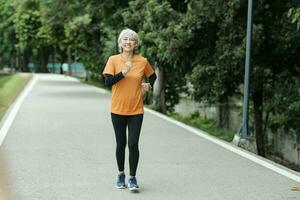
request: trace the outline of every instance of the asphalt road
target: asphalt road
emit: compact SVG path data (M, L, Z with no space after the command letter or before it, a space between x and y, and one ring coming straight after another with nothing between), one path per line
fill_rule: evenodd
M294 191L293 187L300 187L299 183L262 166L192 133L187 130L148 112L145 113L140 142L140 160L137 175L138 182L141 188L139 193L130 193L127 189L119 190L114 188L117 169L115 158L115 141L109 112L110 94L101 89L83 84L75 79L59 75L36 75L37 81L30 92L24 100L11 126L1 147L2 156L6 166L2 171L8 181L7 185L11 192L12 200L130 200L134 199L151 200L300 200L300 191ZM128 175L128 149L125 170Z

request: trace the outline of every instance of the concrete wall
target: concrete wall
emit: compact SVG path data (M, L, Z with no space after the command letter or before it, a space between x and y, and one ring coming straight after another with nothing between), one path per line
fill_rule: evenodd
M274 153L278 154L281 157L285 160L290 162L294 164L295 165L300 167L300 137L296 133L291 131L290 132L286 132L282 129L277 132L273 134L270 130L267 134L267 140Z
M272 150L276 154L277 154L285 160L295 165L300 167L300 136L297 137L297 134L292 132L286 132L283 130L281 130L276 133L273 133L270 131L267 132L267 144L268 148ZM196 111L198 111L201 116L206 118L211 119L217 120L218 111L216 107L212 106L213 107L208 107L201 103L196 102L192 100L186 99L181 99L179 104L175 106L175 112L183 115L187 115ZM234 131L238 131L242 123L242 112L241 114L242 106L240 102L233 104L229 111L229 128ZM255 153L255 150L250 150L250 145L249 148L245 148Z
M196 111L198 111L200 115L201 116L205 118L210 119L218 120L218 110L215 106L211 106L209 107L203 104L204 103L199 103L189 99L181 99L179 103L175 107L175 112L176 112L183 115L187 115L192 113ZM242 121L242 116L240 111L241 107L240 109L236 103L235 105L230 108L229 113L229 125L228 123L229 129L230 129L234 131L238 131L241 125Z

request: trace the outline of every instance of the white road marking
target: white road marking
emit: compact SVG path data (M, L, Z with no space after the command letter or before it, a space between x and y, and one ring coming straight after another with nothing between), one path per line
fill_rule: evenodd
M215 138L200 130L187 125L181 122L175 120L162 114L147 108L145 108L145 112L146 111L154 115L179 126L199 136L216 144L241 156L250 160L275 172L293 180L300 183L300 177L284 169L284 167L280 168L273 164L272 165L272 161L265 161L257 155L252 155L252 153L243 150L235 146ZM8 116L5 116L5 120L0 128L0 147L6 136L8 131L12 124L24 100L37 81L37 77L34 75L32 79L29 83L17 98L12 108L8 114Z
M24 100L28 94L35 84L37 80L36 76L34 74L33 76L29 83L28 83L12 105L12 107L8 114L4 116L3 120L4 120L2 125L0 128L0 147L6 136L8 131L12 124Z
M293 180L299 183L300 183L300 177L295 174L288 171L284 166L280 167L276 166L272 161L268 161L262 160L265 158L259 158L259 156L257 155L252 154L251 152L247 152L234 145L221 140L211 136L206 133L205 132L187 125L181 122L175 120L167 116L160 113L147 108L144 110L154 115L179 126L199 136L216 144L243 157L248 159L262 166L274 171L275 172Z

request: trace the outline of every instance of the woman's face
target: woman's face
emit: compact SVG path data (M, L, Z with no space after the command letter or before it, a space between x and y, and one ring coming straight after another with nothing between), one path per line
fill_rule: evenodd
M136 44L136 42L134 38L129 35L126 35L122 38L121 43L121 44L123 51L129 52L133 52L135 48Z

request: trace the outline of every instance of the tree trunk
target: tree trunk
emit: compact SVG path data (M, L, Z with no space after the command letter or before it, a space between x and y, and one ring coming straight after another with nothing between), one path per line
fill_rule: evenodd
M229 128L229 107L228 98L225 98L221 100L218 105L218 116L217 114L218 118L218 126L222 128Z
M22 69L20 65L20 55L21 57L20 53L21 55L20 50L18 47L16 50L16 55L14 59L15 61L14 62L14 66L16 70L18 70L22 71Z
M157 80L155 81L153 93L154 99L153 103L155 107L156 108L157 108L159 112L166 113L165 95L164 86L164 73L162 69L159 69L158 66L155 70L155 72L157 76Z
M71 67L72 62L71 47L72 46L68 46L67 52L68 56L67 54L68 58L68 75L71 76L72 76L72 65Z
M16 65L16 61L18 61L14 58L12 58L11 57L9 66L10 72L12 72Z
M29 48L27 49L22 50L18 49L17 51L16 68L21 69L22 72L29 72L29 68L28 66L31 54L30 56L30 53Z
M255 130L257 149L258 155L265 156L265 144L264 140L263 123L263 91L259 91L254 93L252 99L253 97L254 111L254 120Z
M47 48L48 47L43 47L39 49L39 62L37 70L37 72L44 73L49 73L47 66L48 61L49 57L49 52Z

